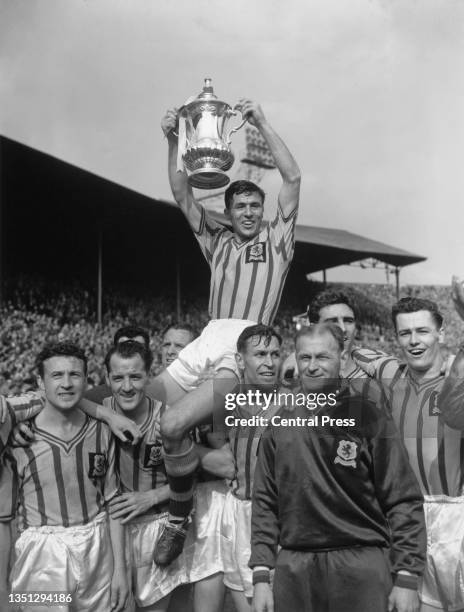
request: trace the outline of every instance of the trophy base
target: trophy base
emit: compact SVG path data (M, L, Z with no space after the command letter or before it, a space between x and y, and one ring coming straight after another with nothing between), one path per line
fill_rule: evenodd
M230 178L223 171L209 168L201 168L193 171L188 177L188 181L191 186L200 189L217 189L225 186L230 182Z

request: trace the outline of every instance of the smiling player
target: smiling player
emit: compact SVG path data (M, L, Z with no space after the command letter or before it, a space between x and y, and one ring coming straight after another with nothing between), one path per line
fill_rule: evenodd
M229 443L233 454L236 466L236 473L225 501L222 523L222 532L224 536L224 583L230 590L238 612L251 612L251 598L253 594L252 572L248 566L251 549L251 500L258 444L266 425L262 426L237 425L228 428ZM270 392L276 388L280 364L280 354L281 338L271 326L255 325L247 328L241 333L237 342L236 358L238 367L242 375L241 390L245 392L258 390ZM237 418L264 417L269 420L279 409L279 405L272 405L265 409L264 405L238 406L229 414Z
M108 526L104 506L117 492L118 485L114 469L114 443L109 430L104 424L88 417L78 406L85 388L87 364L84 352L76 346L68 343L46 345L38 356L39 386L45 397L45 406L32 423L34 438L29 447L12 449L17 480L18 520L20 535L15 544L15 562L11 572L11 591L25 592L56 591L72 594L73 602L59 608L64 611L83 610L98 612L105 610L123 610L128 594L124 556L124 538L123 529L119 522L110 518ZM24 611L49 609L48 605L42 606L32 603L23 607Z
M441 418L437 401L445 380L444 363L440 348L444 336L443 317L434 302L424 299L408 297L400 300L392 307L392 317L404 363L393 357L384 357L373 359L361 349L355 349L353 355L358 364L370 375L380 379L391 404L392 413L409 455L409 460L419 482L425 501L424 506L428 538L428 557L422 585L419 592L422 603L421 612L430 612L438 610L464 610L464 591L458 586L462 564L460 552L464 542L464 499L461 495L463 479L462 460L464 449L461 433L448 427Z
M199 460L187 435L198 423L211 416L215 406L220 407L225 394L236 386L238 373L234 356L237 339L243 329L256 322L271 323L275 316L294 251L294 235L300 188L300 171L288 148L270 125L259 105L247 98L240 101L240 110L250 123L258 129L267 144L282 178L276 215L270 223L263 223L264 193L259 186L249 181L238 181L231 184L225 192L225 214L232 227L232 231L215 221L194 197L185 172L177 172L178 141L175 134L178 118L177 109L169 110L162 121L162 128L169 144L168 163L170 184L175 199L188 221L211 269L209 312L212 319L199 338L187 346L173 363L159 376L149 390L156 396L164 398L172 408L164 414L161 422L166 467L173 495L170 502L171 523L167 527L157 547L155 560L160 564L167 564L181 551L192 506L192 491L193 473ZM217 375L215 380L204 381L197 387L200 377L208 366L213 366Z

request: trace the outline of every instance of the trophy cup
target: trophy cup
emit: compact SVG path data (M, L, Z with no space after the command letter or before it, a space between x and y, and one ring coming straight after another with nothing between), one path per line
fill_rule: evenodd
M230 137L246 123L246 118L236 127L232 129L228 128L229 120L238 114L229 104L218 99L213 90L210 79L206 78L203 90L196 98L187 101L179 111L179 154L178 163L181 159L187 172L189 184L193 187L201 189L214 189L222 187L228 184L230 180L226 173L233 165L234 157L230 147Z

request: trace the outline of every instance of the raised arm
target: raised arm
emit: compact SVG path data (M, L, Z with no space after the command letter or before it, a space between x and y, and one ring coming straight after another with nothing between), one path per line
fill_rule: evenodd
M285 218L289 217L298 209L301 177L300 170L297 164L289 150L283 141L268 122L259 104L249 99L245 98L239 101L238 107L241 111L243 116L247 118L249 123L258 129L273 156L274 160L282 178L283 182L279 195L279 203Z
M174 198L186 217L193 230L198 233L200 231L204 212L202 207L194 198L192 189L188 183L187 176L185 170L177 171L178 142L178 138L175 132L178 126L178 110L174 108L168 111L161 121L161 126L164 134L168 142L168 167L169 181Z

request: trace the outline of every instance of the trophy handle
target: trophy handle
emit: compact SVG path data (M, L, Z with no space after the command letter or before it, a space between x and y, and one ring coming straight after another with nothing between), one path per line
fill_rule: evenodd
M232 129L231 129L226 138L226 144L229 146L231 143L231 138L232 134L240 130L245 124L247 122L247 118L244 118L239 125ZM229 112L229 116L235 116L239 113L238 112L234 110L230 110Z

